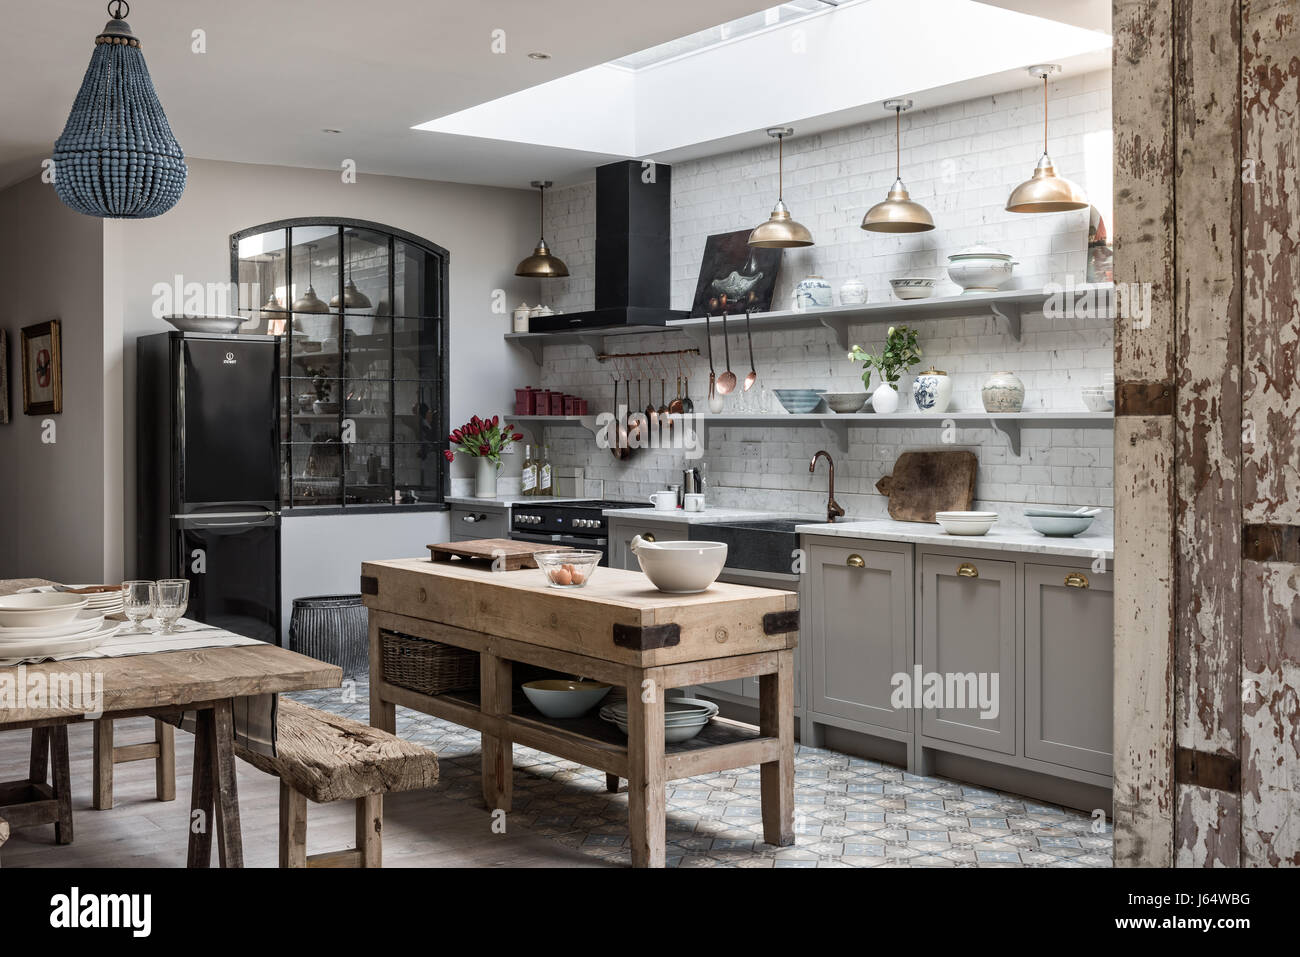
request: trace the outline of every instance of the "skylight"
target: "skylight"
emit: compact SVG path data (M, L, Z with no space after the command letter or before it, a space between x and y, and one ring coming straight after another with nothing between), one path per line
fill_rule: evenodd
M865 0L793 0L772 7L611 61L612 65L635 70L653 66L681 56L694 53L768 29L820 14L832 12L837 6L847 6Z

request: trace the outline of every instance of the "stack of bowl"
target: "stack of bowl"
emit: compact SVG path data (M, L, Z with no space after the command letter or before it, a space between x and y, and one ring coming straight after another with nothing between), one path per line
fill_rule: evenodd
M691 739L700 733L719 710L716 704L700 699L678 697L665 699L665 743L676 743ZM599 714L602 719L616 725L626 736L628 729L627 700L620 699L602 707Z

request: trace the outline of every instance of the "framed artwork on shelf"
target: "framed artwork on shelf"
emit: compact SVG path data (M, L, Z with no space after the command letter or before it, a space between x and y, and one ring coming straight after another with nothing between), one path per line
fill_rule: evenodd
M24 414L31 415L58 414L62 412L61 325L59 319L44 322L21 329L21 354Z
M781 248L752 247L748 245L749 229L707 236L691 317L703 317L708 310L715 314L720 311L721 297L725 295L729 312L743 311L747 308L754 313L770 311L782 254Z

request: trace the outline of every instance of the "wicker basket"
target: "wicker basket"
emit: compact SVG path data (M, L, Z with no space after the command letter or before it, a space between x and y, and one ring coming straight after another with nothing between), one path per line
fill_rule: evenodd
M394 685L425 694L434 695L453 691L474 689L479 686L479 654L475 652L439 642L400 634L380 629L382 667L385 680Z

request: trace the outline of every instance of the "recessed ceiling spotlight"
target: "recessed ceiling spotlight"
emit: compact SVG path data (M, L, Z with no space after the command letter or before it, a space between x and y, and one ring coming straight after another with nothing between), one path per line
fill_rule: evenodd
M528 58L535 60L547 60L551 58L550 54L542 52L531 52L527 54Z
M323 128L321 132L328 134L338 134L342 132L338 129L328 128Z

